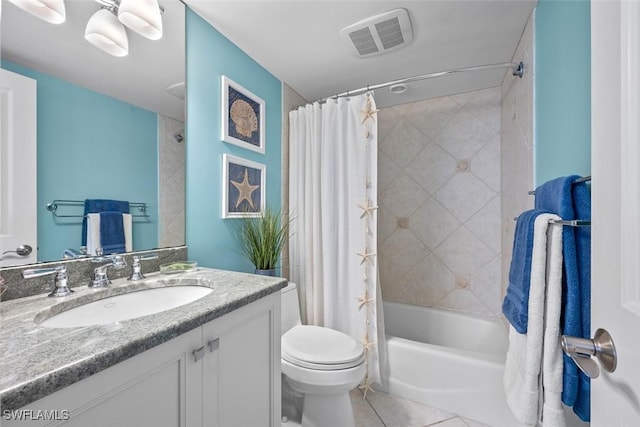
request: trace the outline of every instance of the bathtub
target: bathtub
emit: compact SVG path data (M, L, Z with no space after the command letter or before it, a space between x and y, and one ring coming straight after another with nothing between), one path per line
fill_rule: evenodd
M456 414L495 427L515 427L520 425L507 406L502 383L505 357L508 345L508 337L506 329L499 319L444 310L384 301L383 305L388 357L388 371L383 376L383 388L386 392Z

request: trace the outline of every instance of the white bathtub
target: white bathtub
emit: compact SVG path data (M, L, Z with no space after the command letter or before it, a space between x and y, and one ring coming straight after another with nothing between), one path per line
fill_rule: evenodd
M497 319L438 309L388 302L384 302L384 317L388 351L388 377L383 380L383 388L389 393L412 400L496 427L515 427L520 425L507 407L502 383L505 357L508 345L508 337L504 325Z

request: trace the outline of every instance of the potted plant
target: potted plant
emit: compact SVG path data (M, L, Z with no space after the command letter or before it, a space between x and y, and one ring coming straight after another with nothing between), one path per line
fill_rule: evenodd
M247 215L243 216L239 226L238 233L241 243L242 249L245 254L254 265L256 274L275 276L275 268L280 257L286 240L289 236L289 220L282 217L280 210L273 209L267 206L260 217L251 217Z

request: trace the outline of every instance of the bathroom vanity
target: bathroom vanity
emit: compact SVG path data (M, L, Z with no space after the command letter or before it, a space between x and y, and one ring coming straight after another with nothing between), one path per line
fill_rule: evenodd
M80 287L70 297L52 298L41 295L3 302L0 306L2 325L0 332L2 359L0 363L0 394L3 426L38 426L42 425L93 426L280 426L280 289L287 284L284 279L207 269L171 275L150 275L143 281L132 283L122 279L114 280L109 288L102 290ZM41 322L60 311L114 295L154 288L202 285L211 289L209 294L185 305L150 315L108 324L76 327L54 328L43 326Z

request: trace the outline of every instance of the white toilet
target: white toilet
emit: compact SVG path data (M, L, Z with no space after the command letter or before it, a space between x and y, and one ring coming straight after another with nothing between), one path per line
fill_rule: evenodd
M282 290L282 310L281 367L284 380L294 391L303 395L302 427L355 427L355 422L349 392L361 382L365 374L365 357L363 345L351 337L341 332L328 328L301 324L298 295L296 284L289 282L288 286Z

